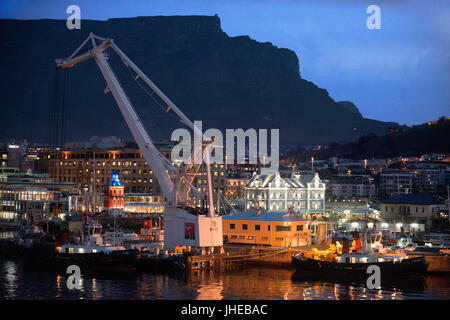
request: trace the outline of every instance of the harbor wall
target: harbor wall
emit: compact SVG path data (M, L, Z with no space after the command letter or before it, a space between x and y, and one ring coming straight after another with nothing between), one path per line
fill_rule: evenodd
M448 255L427 255L429 256L425 256L427 262L431 263L428 267L428 271L430 272L437 273L450 273L450 259Z

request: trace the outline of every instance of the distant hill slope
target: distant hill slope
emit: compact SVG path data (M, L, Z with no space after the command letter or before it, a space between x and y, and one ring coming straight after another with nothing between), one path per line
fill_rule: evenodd
M159 16L116 19L104 21L82 20L81 30L67 30L65 20L0 20L0 69L2 73L2 82L0 88L0 114L3 124L0 128L0 137L47 141L49 112L55 100L56 83L61 88L62 71L56 72L53 58L68 57L88 35L91 31L101 36L113 38L126 54L193 120L203 120L203 128L280 128L282 143L321 143L333 141L341 142L353 140L369 132L381 134L396 124L367 119L330 99L327 91L300 77L298 58L292 50L276 48L270 43L259 43L246 36L230 37L221 30L220 19L216 16ZM69 104L66 111L67 141L84 140L93 135L131 137L111 94L104 95L105 83L94 61L88 60L69 70ZM132 81L117 57L112 52L110 61L148 129L155 138L168 138L169 121L159 119L161 111Z
M357 114L362 117L362 115L359 110L354 103L347 101L339 101L337 103L345 108L350 111L356 114Z
M332 143L329 148L319 151L307 151L299 149L288 156L300 161L305 161L314 157L317 159L327 159L335 156L345 158L355 159L386 158L400 156L415 156L433 153L450 153L450 145L447 138L450 136L450 119L441 118L437 121L409 127L402 127L389 134L381 136L371 133L367 135L360 137L358 141L353 143L341 144Z

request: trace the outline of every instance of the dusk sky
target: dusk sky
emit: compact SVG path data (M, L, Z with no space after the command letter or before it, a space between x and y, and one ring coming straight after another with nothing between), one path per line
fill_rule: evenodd
M386 121L394 121L408 125L422 123L443 116L450 116L449 100L450 58L450 0L421 1L387 0L382 1L346 0L284 0L137 0L131 1L119 0L97 1L1 0L0 5L0 18L27 19L67 19L66 8L73 3L80 6L82 19L105 20L109 18L163 15L219 15L223 30L230 36L247 35L256 40L295 51L300 60L300 72L302 77L327 90L335 101L349 100L357 105L364 117ZM366 21L369 16L365 9L373 3L381 8L381 30L369 30L366 26Z

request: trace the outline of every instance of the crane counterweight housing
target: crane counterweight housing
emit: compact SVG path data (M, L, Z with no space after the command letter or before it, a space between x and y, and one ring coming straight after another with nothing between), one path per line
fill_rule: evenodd
M201 130L195 126L192 122L119 48L112 39L99 37L91 33L87 39L81 44L69 58L55 59L58 68L72 68L78 63L93 57L107 83L108 92L111 92L138 146L159 184L166 200L164 214L164 249L173 252L177 245L199 248L203 251L212 252L223 249L222 218L214 213L211 179L208 179L208 198L209 210L207 215L195 214L182 208L187 199L192 180L195 175L186 172L184 177L182 174L170 175L173 167L168 164L172 163L161 154L154 144L107 60L103 51L110 47L119 55L125 65L133 70L136 74L136 80L140 77L167 105L167 112L172 111L180 118L181 122L190 127L193 131L201 134ZM76 55L89 41L90 39L93 48L82 54ZM206 157L204 163L209 178L210 176L209 157ZM198 171L201 167L192 165L187 168ZM95 40L101 41L98 45Z

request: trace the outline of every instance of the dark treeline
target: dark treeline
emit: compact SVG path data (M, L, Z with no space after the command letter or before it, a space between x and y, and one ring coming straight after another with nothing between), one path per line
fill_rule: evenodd
M311 151L300 148L289 155L289 157L297 161L308 161L313 157L316 159L326 159L337 156L343 158L357 159L386 158L400 156L414 156L432 153L446 153L450 152L450 145L449 141L450 133L450 118L441 117L438 121L426 123L409 127L404 126L396 129L387 135L379 136L373 133L362 136L355 142L343 144L331 143L328 148L317 151Z

